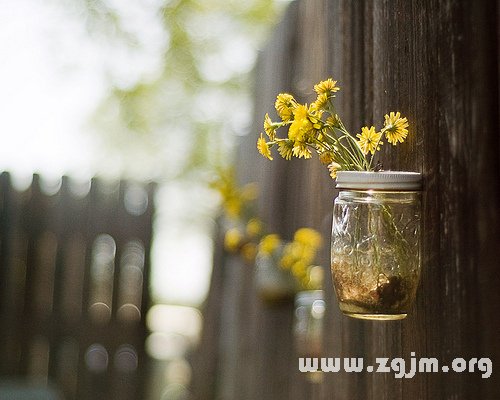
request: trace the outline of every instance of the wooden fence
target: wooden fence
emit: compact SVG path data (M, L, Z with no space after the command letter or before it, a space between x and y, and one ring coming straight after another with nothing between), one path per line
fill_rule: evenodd
M8 173L3 173L0 178L0 355L0 379L21 379L32 382L47 382L57 386L63 393L65 399L143 399L147 365L144 343L146 335L145 314L150 304L148 292L154 185L146 187L126 182L106 184L96 179L92 180L89 192L79 193L72 190L72 183L64 177L56 194L43 193L39 177L35 175L31 186L25 192L13 189Z
M408 361L413 351L416 357L435 357L443 364L451 365L453 358L489 357L493 363L493 375L485 380L477 373L418 373L411 379L396 379L392 373L326 373L321 384L310 384L298 371L298 361L292 342L293 305L289 303L267 307L255 294L254 267L216 250L211 290L205 309L205 330L200 349L194 360L194 398L234 400L297 399L499 399L500 391L497 369L500 357L500 168L498 59L499 7L496 1L445 0L441 1L303 0L293 2L260 56L256 74L254 133L241 140L237 165L242 183L257 181L261 186L260 212L270 229L289 238L293 231L303 225L320 229L326 239L330 237L334 186L325 169L313 161L264 160L256 153L255 143L265 113L272 111L276 93L291 92L301 101L313 102L312 84L330 76L339 81L342 90L337 97L338 110L348 128L359 129L361 125L381 124L386 111L400 111L410 120L411 132L407 141L394 152L383 149L381 159L386 168L419 171L424 174L423 272L415 306L404 321L376 322L354 320L341 315L328 278L325 283L327 310L324 332L323 355L329 357L362 357L374 366L376 357L402 357ZM328 277L329 249L326 245L321 258Z

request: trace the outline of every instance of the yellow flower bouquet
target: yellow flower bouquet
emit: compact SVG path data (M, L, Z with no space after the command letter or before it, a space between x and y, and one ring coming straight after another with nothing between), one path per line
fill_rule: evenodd
M373 157L375 153L386 140L393 145L403 142L408 134L408 123L407 118L402 118L400 112L391 112L385 115L385 120L382 128L378 133L374 126L366 126L361 128L361 132L355 136L349 133L336 111L332 100L339 89L337 82L330 78L313 86L318 98L310 105L298 103L293 96L287 93L278 94L275 104L276 111L281 121L273 122L267 113L264 120L264 130L269 140L268 142L262 132L257 142L257 147L260 153L269 160L273 159L271 149L276 146L280 155L289 161L292 157L311 159L313 151L317 153L321 162L328 167L332 178L336 178L337 171L373 171L377 169L377 165L373 165ZM282 138L278 137L278 129L288 127L288 135Z
M373 159L385 142L394 146L404 142L408 135L409 121L398 112L386 113L382 129L377 129L373 126L363 126L355 136L349 133L336 111L333 101L339 89L337 82L330 78L313 86L317 97L311 104L299 104L291 94L281 93L276 97L275 108L280 121L274 122L267 113L264 119L264 131L257 140L257 149L266 159L273 160L272 149L276 147L279 154L288 161L293 157L308 159L316 153L321 163L328 167L331 177L337 180L336 186L340 191L334 205L331 250L331 272L341 312L351 317L377 320L405 318L414 299L420 275L420 202L421 174L415 172L381 171L383 165Z

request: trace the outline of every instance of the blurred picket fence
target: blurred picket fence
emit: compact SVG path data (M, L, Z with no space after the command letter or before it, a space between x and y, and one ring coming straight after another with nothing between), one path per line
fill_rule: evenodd
M146 335L145 316L150 303L148 286L149 277L154 185L145 186L128 182L106 183L94 178L85 189L74 185L64 176L59 188L50 193L44 190L40 177L35 175L28 190L18 191L13 187L8 173L2 173L0 180L0 381L28 382L32 384L48 383L63 393L65 399L143 399L148 365L144 347Z

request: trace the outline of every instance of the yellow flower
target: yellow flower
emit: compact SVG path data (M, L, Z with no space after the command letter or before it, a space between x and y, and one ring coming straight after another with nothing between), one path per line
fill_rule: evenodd
M276 128L270 118L268 114L266 112L264 122L264 129L267 135L271 141L274 141L276 136Z
M260 154L262 155L266 158L270 160L273 160L273 156L272 158L270 148L269 146L264 138L262 132L257 142L257 148Z
M251 237L255 237L261 233L262 229L262 223L259 219L255 218L251 218L248 222L246 226L246 230L247 234Z
M322 237L320 233L313 229L309 228L300 228L295 232L294 237L295 241L301 244L315 248L320 248L322 241Z
M328 165L332 163L334 155L333 154L331 151L322 151L319 155L320 162L324 165Z
M297 107L297 103L293 96L289 94L285 93L280 93L282 94L278 94L275 104L275 108L280 118L285 122L290 121L292 117L294 109Z
M292 158L293 152L294 142L290 140L283 140L278 142L278 151L279 153L284 159L289 160Z
M308 147L304 144L299 142L295 142L295 143L292 150L294 156L301 158L308 159L312 157L312 154Z
M288 136L289 140L305 142L309 137L313 130L313 125L308 117L308 110L307 105L298 105L294 111L294 119L289 129Z
M336 179L337 175L337 171L341 169L341 165L335 162L333 162L327 166L330 172L330 177L331 175L332 179Z
M390 114L385 116L384 128L382 130L386 137L389 143L395 145L399 142L402 143L409 133L407 129L409 125L406 116L405 118L401 118L400 112L390 112Z
M308 112L308 118L311 123L312 123L313 129L318 130L319 130L323 129L324 125L323 121L321 119L323 112L322 110L317 110L313 104L315 104L314 103L310 105Z
M317 110L320 110L325 108L328 102L329 97L328 96L326 93L321 93L320 95L319 93L315 102L311 104L312 107Z
M336 86L337 81L334 81L330 78L325 81L322 81L314 86L314 90L318 95L325 94L329 96L331 96L340 89L340 88Z
M268 255L272 253L280 246L281 242L279 235L275 234L271 234L267 235L260 241L259 246L259 250L263 253Z
M226 250L233 252L237 251L241 244L243 237L239 230L235 228L231 228L225 233L224 242L224 246Z
M362 133L356 135L359 139L358 144L364 154L368 154L369 153L374 154L376 150L380 150L380 141L382 134L381 132L377 133L374 126L369 127L371 128L366 127L362 127Z

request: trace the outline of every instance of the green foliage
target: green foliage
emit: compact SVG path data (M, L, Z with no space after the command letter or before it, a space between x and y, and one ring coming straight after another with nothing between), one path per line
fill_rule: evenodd
M92 125L108 155L122 160L125 171L145 163L157 171L156 178L164 179L185 178L210 169L215 165L227 165L234 135L237 130L247 130L251 112L249 91L252 57L261 44L286 3L269 0L169 0L161 3L151 0L143 3L145 7L151 7L165 41L157 54L158 64L154 71L138 75L134 82L114 80L111 73L111 90L105 100L97 107ZM120 3L108 0L86 0L89 29L98 37L115 45L126 43L127 51L139 56L149 43L136 35L127 25L120 11Z

